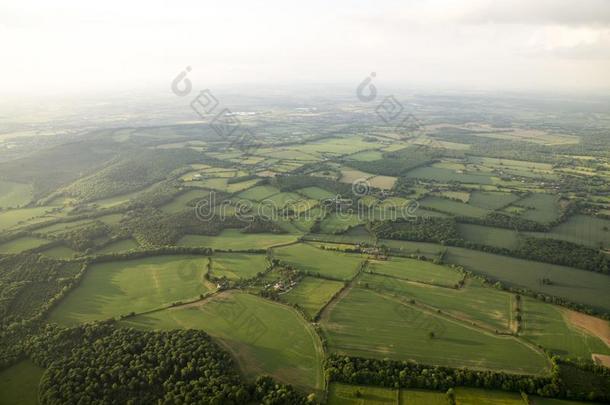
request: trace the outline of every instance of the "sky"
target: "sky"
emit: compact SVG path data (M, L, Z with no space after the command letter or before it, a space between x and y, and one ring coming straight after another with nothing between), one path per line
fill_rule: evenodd
M0 0L0 97L97 92L117 92L143 88L168 93L173 79L189 65L188 77L195 87L254 84L272 87L279 84L357 84L374 71L378 81L386 84L437 89L591 92L607 92L610 88L610 0L430 0L350 0L281 0L233 0L225 2L201 0L163 1L108 0L91 2L71 0L38 1L28 0Z

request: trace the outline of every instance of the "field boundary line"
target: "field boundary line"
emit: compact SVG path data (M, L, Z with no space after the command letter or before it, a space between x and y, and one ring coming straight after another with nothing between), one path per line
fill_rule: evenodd
M499 334L493 333L481 327L470 325L443 312L439 313L422 308L404 301L399 298L373 290L370 291L384 298L397 302L402 305L412 307L425 313L428 315L444 319L448 321L489 336L495 337L500 339L513 340L521 344L542 355L546 361L548 366L547 371L550 372L552 364L550 358L543 349L541 349L529 341L513 335ZM533 373L530 375L547 375L543 373ZM491 368L483 368L487 370Z

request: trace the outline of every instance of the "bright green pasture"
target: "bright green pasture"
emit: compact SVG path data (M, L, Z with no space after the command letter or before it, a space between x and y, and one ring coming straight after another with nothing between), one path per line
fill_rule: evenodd
M413 360L426 364L499 370L518 373L538 374L548 372L549 362L543 354L512 337L502 337L429 312L424 312L412 306L405 305L394 299L363 288L355 288L331 310L329 317L321 323L328 340L328 348L335 353L366 357L389 358L400 360ZM432 331L436 336L430 337Z
M482 208L491 210L495 210L506 206L511 204L520 198L518 195L510 193L504 192L478 191L473 191L470 196L469 204Z
M136 241L132 239L124 239L110 243L97 251L96 254L108 254L124 252L130 250L141 248Z
M126 325L139 328L172 330L178 328L188 328L201 329L218 339L233 355L246 375L253 379L263 374L270 374L279 381L307 389L322 389L324 384L322 370L323 355L320 341L313 329L293 308L252 295L243 293L218 295L199 305L187 305L135 317L124 321Z
M571 217L565 222L553 228L547 237L556 238L597 248L601 246L606 248L610 248L610 220L583 215L576 215Z
M264 272L268 264L265 254L232 253L217 253L212 258L212 268L211 275L215 277L225 277L230 280L247 279L254 277L260 272Z
M55 214L47 213L54 207L50 207L36 207L30 208L12 209L0 212L0 231L19 226L28 224L37 223L54 219L62 214Z
M194 190L189 190L177 196L170 202L162 206L161 210L167 213L177 213L187 209L188 208L187 203L188 203L194 200L202 200L210 198L210 192L206 190L196 189L192 189Z
M552 194L534 193L518 201L516 205L527 208L527 210L520 215L524 218L542 223L548 223L554 220L559 216L560 212L558 197Z
M403 254L409 254L422 255L431 258L435 258L439 256L439 254L448 248L437 244L420 242L403 241L395 240L383 239L379 241L379 245L384 245Z
M329 388L327 405L397 405L398 391L388 388L368 386L356 386L338 383L332 383ZM446 400L443 404L446 405Z
M422 304L434 310L440 309L444 313L448 314L466 322L480 324L489 328L504 331L510 331L511 307L511 295L492 288L485 287L475 280L470 280L465 288L457 290L452 288L440 287L416 283L380 276L366 274L358 281L361 286L366 284L370 289L380 289L398 296L406 300L414 299L417 304Z
M307 187L295 191L307 197L316 200L321 200L328 199L336 197L336 193L317 187Z
M79 252L76 251L67 246L62 245L58 245L45 250L40 253L51 258L60 259L72 259L75 255L79 255Z
M461 173L457 171L440 167L427 166L425 167L416 168L407 172L405 176L411 178L417 178L427 180L431 180L444 183L455 181L463 183L485 184L488 185L493 184L493 179L491 175L487 173Z
M448 403L447 398L445 393L430 391L418 390L412 389L407 390L401 390L400 395L400 400L399 405L447 405Z
M391 257L386 260L370 260L368 265L366 271L372 273L392 276L397 278L446 286L453 286L463 277L460 273L445 266L437 265L426 261L400 257Z
M264 199L265 202L268 206L278 210L283 208L286 206L298 207L298 202L305 200L301 195L294 193L282 192L271 196Z
M564 317L563 310L559 307L526 297L524 296L522 306L522 335L528 339L563 357L580 357L587 360L591 360L591 354L610 354L610 348L598 338L587 333L569 324Z
M508 229L470 224L458 224L458 231L461 237L464 239L477 244L509 249L516 249L519 244L519 235L516 231Z
M13 254L36 248L40 246L50 242L50 241L45 239L27 236L25 236L10 241L2 244L0 244L0 253L9 254Z
M294 266L313 275L318 274L324 276L341 280L347 280L352 278L356 273L364 258L358 254L346 253L324 250L305 243L291 245L274 249L274 258L280 259L283 262Z
M109 318L132 312L142 312L168 305L181 300L191 300L209 291L203 282L203 276L206 270L207 257L197 256L175 255L177 256L159 256L140 259L93 264L86 272L79 286L70 293L51 313L50 319L61 324L70 325L89 321Z
M482 404L491 405L525 405L524 401L519 393L506 392L500 391L492 391L480 389L462 387L458 387L455 389L456 399L456 405L478 405Z
M0 208L8 208L22 206L27 204L31 201L33 194L33 185L0 180Z
M332 212L321 222L320 226L321 232L330 234L343 232L350 227L356 226L364 222L358 215L350 213L340 213Z
M345 284L341 282L311 277L305 277L299 281L298 285L287 293L282 295L282 299L290 303L299 305L309 317L313 318L332 298Z
M462 216L480 218L486 216L490 211L470 204L467 204L438 197L431 196L423 199L420 203L422 207L429 208L452 214L456 216Z
M0 372L0 405L33 405L38 404L38 386L43 373L44 369L38 367L29 360L24 360Z
M255 234L249 233L243 233L235 229L228 229L223 231L217 236L193 235L187 235L181 238L178 242L178 246L197 247L209 247L215 249L219 249L226 250L231 249L235 250L256 249L264 249L275 245L293 242L297 240L298 235L292 234L282 234L260 233Z
M571 301L586 304L610 312L610 302L607 298L610 293L610 278L604 274L581 270L568 267L537 262L461 248L449 247L445 262L458 264L473 272L484 275L512 286L523 287L551 295L566 298ZM551 284L542 284L543 277L551 280Z
M275 194L281 193L279 189L275 187L267 185L260 185L262 186L257 186L244 191L238 194L239 198L247 199L255 201L261 201Z

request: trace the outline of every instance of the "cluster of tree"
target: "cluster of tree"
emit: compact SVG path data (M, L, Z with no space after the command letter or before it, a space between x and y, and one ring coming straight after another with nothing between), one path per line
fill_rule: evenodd
M47 369L40 383L39 396L41 404L82 403L183 403L228 404L260 403L267 404L307 404L307 398L289 386L278 384L268 377L259 378L253 385L242 381L230 355L213 342L205 332L196 330L179 330L167 332L138 331L130 328L119 328L111 321L65 329L48 326L39 334L31 339L27 349L28 354L35 363Z
M461 386L519 392L547 397L608 402L610 398L610 369L593 364L589 361L578 363L556 357L552 358L553 366L549 377L512 374L490 371L480 371L423 365L410 361L398 361L369 359L332 355L326 360L325 369L328 380L355 385L370 385L397 388L418 388L445 391L455 387Z
M384 153L382 159L370 161L359 161L351 160L347 163L350 167L370 173L391 176L400 176L413 169L422 166L430 164L433 160L435 155L430 148L409 147L397 151Z
M371 225L371 229L378 239L390 239L407 240L425 242L434 242L444 244L448 244L452 241L460 238L454 218L431 217L419 217L412 219L400 219L376 222Z
M397 388L417 388L444 391L457 386L462 386L509 391L514 391L553 397L559 395L561 391L560 382L555 371L551 377L528 376L489 371L480 371L465 369L455 369L447 367L423 365L410 361L400 361L369 359L332 355L326 360L325 369L327 378L331 381L357 385L370 385Z
M54 302L57 296L70 288L82 270L82 263L55 260L37 254L23 253L18 255L0 256L0 330L14 323L19 323L40 316L48 306Z
M513 251L514 255L524 258L556 264L574 267L607 274L610 273L610 257L606 254L597 250L582 245L560 240L543 238L526 237L519 245L518 249Z
M549 231L549 226L530 220L522 218L517 216L513 216L498 212L491 212L482 218L468 217L460 217L459 222L502 228L521 231L544 232Z
M576 362L564 359L556 359L559 366L559 376L565 387L565 397L576 400L584 400L610 402L610 369L601 365L597 365L589 361L580 361Z
M191 149L146 149L136 152L132 152L127 155L123 155L118 161L100 170L94 174L78 181L63 189L63 193L82 202L86 202L115 196L139 190L151 184L165 179L172 171L201 161L201 154Z

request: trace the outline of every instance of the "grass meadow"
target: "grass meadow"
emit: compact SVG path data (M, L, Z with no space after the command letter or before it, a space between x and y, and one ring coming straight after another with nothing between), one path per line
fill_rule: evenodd
M0 372L0 405L34 405L38 404L38 386L44 370L34 364L29 360L23 360Z
M180 328L190 328L203 330L215 338L234 356L245 375L253 379L262 374L271 375L278 380L308 390L321 390L324 384L322 372L323 355L320 341L313 329L293 308L252 295L244 293L223 293L196 305L189 305L163 310L122 321L125 325L145 329L159 329L168 330Z
M298 284L298 285L287 293L282 295L282 300L292 304L298 304L310 318L314 318L316 315L345 284L341 282L311 277L304 277Z
M274 249L274 258L280 259L281 261L313 275L319 275L340 280L347 280L352 278L356 273L360 265L363 261L364 257L358 254L346 253L324 250L305 243L291 245Z
M412 306L405 305L396 300L364 288L354 288L331 311L329 317L322 322L323 331L327 337L329 349L336 353L356 356L380 358L392 358L398 360L413 360L426 364L499 370L510 372L532 374L540 374L548 372L550 364L547 358L540 352L511 337L501 337L419 309ZM430 333L434 333L435 337L430 337Z
M203 282L203 276L206 270L207 257L197 256L175 255L177 256L159 256L140 259L93 264L87 270L79 286L70 293L50 314L50 320L65 325L72 325L85 322L115 317L132 312L138 313L169 305L176 301L193 299L210 291Z

